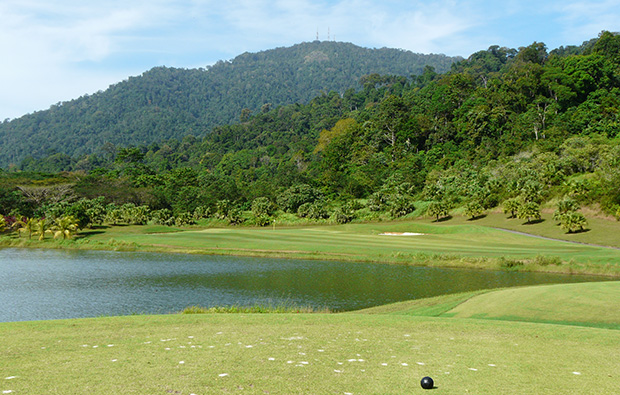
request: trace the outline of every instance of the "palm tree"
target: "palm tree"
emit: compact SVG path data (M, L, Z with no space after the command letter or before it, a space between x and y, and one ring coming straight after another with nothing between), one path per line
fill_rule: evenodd
M587 224L587 220L583 214L579 212L570 212L563 215L560 219L560 224L563 229L567 230L568 233L572 233L576 231L583 231Z
M533 202L526 202L520 206L517 213L517 217L520 219L526 219L527 224L531 223L532 218L537 220L541 218L540 207L537 203Z
M506 200L503 205L503 212L506 214L510 213L510 217L508 218L516 218L518 210L522 203L519 198L513 198Z
M39 240L43 240L45 236L46 233L52 233L51 227L51 223L45 218L43 218L37 221L36 221L34 229L36 229L35 230L34 234L38 234L39 236Z
M54 239L62 235L63 239L71 238L72 234L77 231L78 227L78 221L72 216L64 216L56 219L51 229L54 233Z
M37 221L33 218L28 219L24 218L23 219L15 222L14 227L15 227L20 237L22 232L28 232L29 238L30 240L32 236L32 234L36 232L36 223Z

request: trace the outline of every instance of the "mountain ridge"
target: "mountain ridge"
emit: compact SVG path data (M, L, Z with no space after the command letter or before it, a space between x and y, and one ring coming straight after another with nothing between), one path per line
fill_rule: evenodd
M100 152L104 147L148 144L171 138L181 138L188 135L203 136L214 127L239 121L240 117L260 110L264 106L277 106L295 103L307 103L322 92L336 91L342 94L347 90L359 88L359 80L362 76L375 73L408 76L421 73L425 66L431 66L441 73L449 70L452 64L461 58L435 54L423 55L404 50L384 48L374 49L360 47L353 44L329 41L314 41L253 53L246 52L228 61L219 61L210 67L189 69L160 66L112 85L106 90L54 105L47 110L40 111L0 124L0 167L16 165L27 156L38 158L56 153L78 156Z

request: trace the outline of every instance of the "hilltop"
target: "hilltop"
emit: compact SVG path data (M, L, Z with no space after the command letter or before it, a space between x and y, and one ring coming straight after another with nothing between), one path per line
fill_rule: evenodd
M371 74L408 76L421 74L425 66L431 66L439 73L448 71L453 63L461 59L440 55L424 55L396 49L367 49L348 43L315 41L256 53L244 53L229 61L220 61L206 68L192 69L157 67L111 86L107 90L52 106L48 110L37 112L0 124L0 168L19 163L26 156L39 158L56 153L77 156L114 149L114 146L145 145L171 138L180 139L187 135L204 136L215 126L237 122L255 112L277 106L295 103L306 103L323 92L335 91L341 94L348 90L361 88L359 78Z

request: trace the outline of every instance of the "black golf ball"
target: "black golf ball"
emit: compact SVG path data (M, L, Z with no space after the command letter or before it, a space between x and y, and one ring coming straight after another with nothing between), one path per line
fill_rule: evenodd
M434 382L432 378L427 376L425 377L423 377L420 383L422 388L425 389L433 389L434 385Z

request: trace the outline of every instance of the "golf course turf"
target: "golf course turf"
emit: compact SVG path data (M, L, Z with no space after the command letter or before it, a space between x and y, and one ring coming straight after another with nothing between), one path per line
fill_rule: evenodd
M590 283L551 285L480 291L405 302L347 313L221 314L174 314L154 316L145 315L66 320L0 323L0 392L24 394L210 394L233 393L262 394L388 394L423 393L419 380L426 375L434 378L436 394L545 394L618 393L620 378L620 282L608 281ZM278 256L464 266L497 269L498 262L515 262L518 269L595 272L616 277L620 250L524 236L474 224L439 225L421 222L405 222L266 229L230 228L169 232L165 229L129 227L113 228L61 246L72 248L107 248Z
M417 308L412 309L404 302L385 311L367 311L333 314L178 314L158 316L135 316L53 321L4 323L0 325L2 379L0 390L31 394L124 393L149 394L216 394L220 393L277 394L305 393L316 394L399 394L420 392L419 379L428 375L435 379L436 393L515 394L558 394L585 393L596 387L596 394L616 394L620 368L617 359L620 349L620 330L546 323L510 321L494 318L461 318L476 303L488 305L487 297L499 304L510 289L442 297L417 302ZM617 314L619 298L602 308L596 295L602 290L620 287L620 282L580 284L581 305L571 310L571 317L582 322L596 310L602 315ZM565 294L572 284L518 288L525 295L530 291L551 295ZM530 319L555 321L545 313ZM540 302L524 302L534 311ZM428 313L430 305L435 306L435 317ZM480 314L495 308L490 305L487 310L476 310Z

